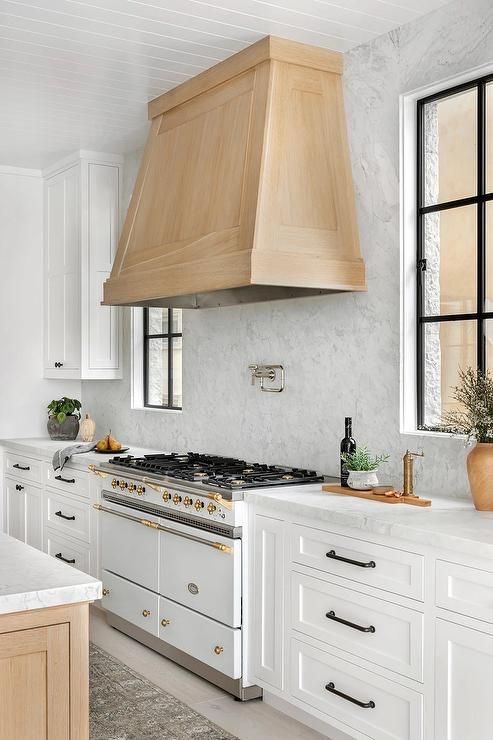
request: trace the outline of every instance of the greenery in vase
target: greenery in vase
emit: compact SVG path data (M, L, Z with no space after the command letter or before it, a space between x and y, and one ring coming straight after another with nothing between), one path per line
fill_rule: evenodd
M389 458L389 455L372 455L366 446L364 447L357 447L355 451L351 453L342 453L341 458L349 471L363 471L368 472L376 470L380 464L387 462Z
M445 430L453 433L466 434L469 441L472 437L481 443L493 443L493 374L489 371L483 372L470 367L465 370L459 369L459 384L453 388L452 396L460 407L446 413L443 418Z
M58 400L52 400L48 406L48 414L49 418L56 418L59 423L63 424L67 416L76 416L79 420L81 417L80 411L81 407L81 401L64 397Z

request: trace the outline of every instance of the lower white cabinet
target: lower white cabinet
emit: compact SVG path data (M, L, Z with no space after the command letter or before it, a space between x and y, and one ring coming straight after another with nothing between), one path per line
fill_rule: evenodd
M363 671L357 666L314 647L305 644L296 639L291 639L291 690L294 697L352 728L379 740L422 740L423 699L421 694L368 671Z
M493 636L471 628L449 622L442 619L436 619L436 684L435 707L435 740L490 740L493 736L493 727L491 705L493 694Z
M91 574L95 573L95 568L92 559L91 549L89 545L65 536L49 527L45 527L44 532L44 544L43 549L50 555L66 563L83 572Z
M43 518L42 513L42 490L22 480L16 480L5 478L5 499L7 510L7 530L8 534L38 549L42 549Z

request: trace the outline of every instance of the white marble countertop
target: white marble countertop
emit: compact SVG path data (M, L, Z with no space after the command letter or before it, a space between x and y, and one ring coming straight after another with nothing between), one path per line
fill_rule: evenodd
M257 501L282 518L287 518L300 516L309 518L323 526L332 524L343 527L349 527L364 533L386 536L467 555L493 559L493 512L478 512L470 499L427 497L432 499L432 506L426 508L400 504L388 504L347 496L322 492L319 486L311 485L298 492L288 489L245 493L246 501Z
M101 582L42 552L19 541L3 533L0 533L0 614L92 601L101 598Z
M16 453L33 457L39 457L51 461L53 456L56 451L76 444L84 444L81 440L69 441L54 441L48 438L18 438L14 439L4 439L0 440L0 445ZM130 446L128 450L122 453L116 452L107 455L93 451L76 455L74 455L69 464L86 468L88 464L95 463L101 463L118 454L138 456L159 452L163 450L154 450ZM123 441L123 446L127 446Z

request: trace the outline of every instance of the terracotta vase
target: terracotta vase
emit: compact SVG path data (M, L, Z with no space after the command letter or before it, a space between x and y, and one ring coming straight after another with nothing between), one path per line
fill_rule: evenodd
M473 500L476 509L482 511L493 511L493 443L477 443L469 453L467 459L467 469L470 487Z

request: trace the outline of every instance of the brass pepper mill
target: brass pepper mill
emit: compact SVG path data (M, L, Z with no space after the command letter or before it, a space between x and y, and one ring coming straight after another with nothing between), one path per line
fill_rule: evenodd
M413 457L424 457L424 453L417 453L407 450L403 457L403 480L404 478L403 492L404 496L409 496L413 497L415 496L413 488Z

